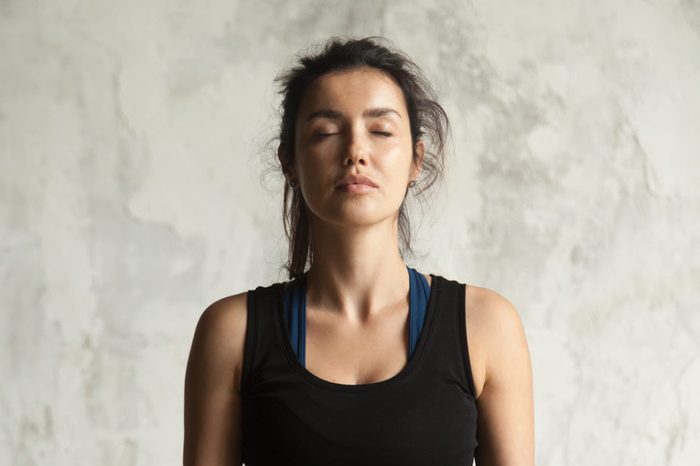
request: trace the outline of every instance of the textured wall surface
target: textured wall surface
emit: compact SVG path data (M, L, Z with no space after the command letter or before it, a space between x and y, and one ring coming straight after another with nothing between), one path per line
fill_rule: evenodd
M423 1L419 2L357 1L54 1L0 0L0 345L0 465L169 465L181 463L184 370L196 320L211 301L285 278L281 268L286 249L281 220L281 178L267 169L274 156L266 141L275 135L277 98L272 80L304 48L331 35L384 35L413 58L433 82L454 127L446 181L432 196L430 208L415 220L418 269L497 290L516 305L523 319L533 360L538 465L697 465L700 453L700 3L696 0Z

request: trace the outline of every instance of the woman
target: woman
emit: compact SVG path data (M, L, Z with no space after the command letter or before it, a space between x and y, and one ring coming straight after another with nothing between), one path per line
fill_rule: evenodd
M195 331L185 379L184 465L399 465L471 465L475 457L477 465L534 465L533 398L529 350L516 308L498 292L431 274L425 275L404 264L399 245L411 250L404 201L422 175L427 187L440 175L447 118L427 82L409 59L372 38L357 40L331 39L319 54L302 57L298 66L279 77L284 98L278 158L287 182L284 195L285 229L290 239L289 280L220 299L204 310ZM428 137L437 150L427 150Z

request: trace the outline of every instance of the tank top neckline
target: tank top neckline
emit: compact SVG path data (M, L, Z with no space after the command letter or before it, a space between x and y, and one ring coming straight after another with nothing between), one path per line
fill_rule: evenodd
M278 287L276 308L274 314L276 339L283 351L285 358L292 369L309 382L320 387L333 390L347 392L363 392L382 389L393 385L409 377L416 369L422 359L430 339L431 329L435 316L441 277L430 273L431 280L429 296L426 308L425 321L414 350L403 367L398 373L387 379L381 381L363 384L345 384L328 381L317 376L300 363L292 347L286 320L284 316L284 283L280 283Z

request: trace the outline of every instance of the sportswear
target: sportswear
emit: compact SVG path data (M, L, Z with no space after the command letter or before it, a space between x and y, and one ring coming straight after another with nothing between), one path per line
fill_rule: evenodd
M476 436L477 412L474 386L468 352L465 316L465 284L432 274L423 327L407 363L399 373L383 381L356 385L335 383L319 378L304 367L293 348L284 308L285 296L295 281L256 287L247 294L247 323L241 379L242 431L242 458L245 466L346 466L471 466L478 443Z

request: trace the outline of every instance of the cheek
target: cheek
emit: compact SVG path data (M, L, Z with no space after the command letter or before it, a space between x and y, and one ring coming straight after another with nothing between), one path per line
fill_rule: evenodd
M409 173L411 162L412 164L412 154L410 146L403 143L399 144L398 143L384 151L383 155L377 158L378 162L379 163L391 170L392 177L399 181Z
M303 160L298 161L297 166L300 171L298 172L300 176L309 189L314 190L319 187L328 183L328 177L338 173L337 163L333 164L332 159L326 154L308 152L303 155Z

